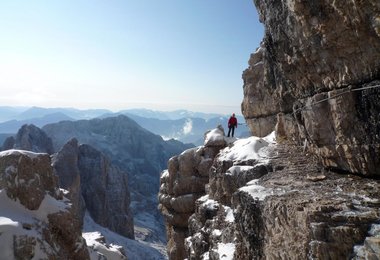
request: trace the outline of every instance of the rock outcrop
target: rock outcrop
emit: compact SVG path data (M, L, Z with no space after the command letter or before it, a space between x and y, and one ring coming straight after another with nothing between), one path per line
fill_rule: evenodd
M214 159L212 165L208 164L209 182L204 195L195 201L183 200L180 204L188 209L185 217L181 214L179 206L175 209L175 200L183 198L166 194L172 184L176 185L184 177L180 170L164 172L161 179L162 183L160 197L161 206L167 221L169 241L168 248L170 259L309 259L377 259L380 248L378 237L380 236L378 221L380 217L380 181L361 177L354 175L347 176L325 170L315 157L303 154L303 147L277 144L255 137L242 139L221 150ZM181 155L192 154L191 149ZM195 181L185 187L190 187L198 182ZM188 217L190 209L195 213ZM187 162L195 161L188 156ZM188 198L194 195L188 192ZM186 166L181 169L192 169Z
M249 68L243 73L244 87L244 97L242 111L253 135L263 137L276 130L277 143L272 143L269 139L249 138L236 141L220 151L206 171L209 178L205 194L194 202L190 200L187 208L195 210L193 214L173 224L180 212L173 204L178 195L168 192L175 187L179 187L178 194L182 191L192 194L188 188L196 184L196 180L184 186L175 186L192 173L196 174L194 160L186 159L192 167L178 167L179 163L169 163L169 169L161 178L160 202L171 214L165 213L170 227L180 224L184 232L180 233L169 229L168 236L173 238L168 246L170 259L378 259L380 255L380 199L380 131L380 2L376 0L361 1L357 0L350 1L254 0L265 29L265 35L261 45L249 59ZM195 153L187 150L183 155Z
M83 219L85 212L85 203L82 196L81 187L81 177L80 172L78 168L78 159L79 153L78 144L77 140L74 138L64 145L60 151L52 156L52 164L54 173L58 178L59 187L60 187L70 192L67 195L70 200L73 204L72 208L79 222L81 227L83 226Z
M130 208L130 198L128 184L127 174L121 171L110 163L110 161L100 152L88 145L83 144L79 146L78 167L80 172L81 182L81 192L85 202L86 208L95 222L111 230L129 238L134 238L133 217Z
M51 154L54 152L52 140L48 137L44 131L37 127L32 124L28 125L24 125L20 128L15 137L12 136L7 138L4 142L2 150L14 149L18 149L31 151L39 153L46 153Z
M348 172L372 176L380 174L380 162L379 158L380 144L380 106L378 101L380 97L380 15L380 3L376 0L361 1L357 0L348 2L343 0L308 2L298 0L268 1L255 1L261 20L265 27L265 34L261 47L251 56L248 69L243 73L244 85L244 99L242 105L242 111L254 135L264 136L273 130L277 121L284 130L283 139L298 143L307 142L310 150L322 160L324 166Z
M73 203L73 209L76 214L82 223L85 211L87 210L95 222L111 230L129 238L134 238L133 219L131 211L129 207L130 202L127 175L111 164L109 160L100 152L88 145L79 145L77 140L73 138L63 146L61 150L53 156L53 164L54 171L59 178L60 186L69 190L69 197Z
M0 246L1 256L5 259L90 259L86 244L81 235L81 229L71 208L69 201L65 198L62 190L58 189L57 177L53 173L49 155L17 150L8 150L0 153L0 213L1 217L0 232Z
M166 221L167 226L168 246L167 244L168 254L170 259L184 259L186 255L184 244L185 238L189 235L188 224L189 219L195 210L195 201L205 194L205 185L209 182L208 172L213 162L214 158L221 148L225 147L227 143L224 137L224 131L221 127L206 134L205 145L187 150L180 155L172 157L168 163L168 170L162 172L161 179L161 185L159 195L159 208Z
M136 122L125 116L120 116L104 119L83 120L72 122L67 121L44 126L43 129L53 141L55 149L59 149L72 138L75 137L79 143L90 145L107 156L112 164L128 174L128 179L131 197L131 208L133 213L135 226L143 228L142 238L146 241L166 243L165 228L162 217L157 208L157 194L159 187L159 173L167 167L167 162L170 157L183 151L191 146L183 144L175 140L165 141L159 136L153 134L139 126Z

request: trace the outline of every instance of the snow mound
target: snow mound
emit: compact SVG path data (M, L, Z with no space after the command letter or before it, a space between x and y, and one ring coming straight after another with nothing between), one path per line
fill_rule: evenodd
M226 143L226 139L223 130L219 128L215 128L215 129L208 131L205 135L204 147L205 146L214 146L225 145Z
M228 160L235 161L239 161L248 160L252 159L257 160L263 159L265 157L259 153L262 148L267 147L270 143L259 137L252 136L248 138L238 140L233 143L232 147L228 147L222 150L218 159L222 161Z
M46 155L46 153L37 153L29 151L24 150L10 149L11 150L7 150L0 152L0 157L2 157L12 155L23 155L27 156L32 159L34 159L41 155Z

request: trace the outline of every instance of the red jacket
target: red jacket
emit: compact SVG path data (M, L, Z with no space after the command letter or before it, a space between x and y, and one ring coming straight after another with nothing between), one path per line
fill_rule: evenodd
M236 117L231 116L229 119L228 123L228 127L233 127L231 126L237 127L237 121Z

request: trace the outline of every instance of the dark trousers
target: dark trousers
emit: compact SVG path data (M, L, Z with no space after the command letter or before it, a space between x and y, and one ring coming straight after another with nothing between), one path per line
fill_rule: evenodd
M234 132L235 126L230 126L232 127L229 127L228 135L226 136L230 137L230 132L232 135L233 138L234 136ZM232 134L231 132L232 129Z

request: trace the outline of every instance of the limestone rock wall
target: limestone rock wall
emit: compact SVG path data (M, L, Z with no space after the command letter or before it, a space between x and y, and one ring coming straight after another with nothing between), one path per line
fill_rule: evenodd
M112 165L108 159L100 152L94 148L88 145L79 145L77 140L73 138L63 146L61 150L53 156L53 165L54 171L59 177L60 186L70 191L69 196L73 203L73 208L79 220L83 221L85 210L87 210L95 222L109 229L129 238L134 238L133 219L132 213L129 207L130 203L130 196L127 175Z
M347 176L325 171L323 167L309 155L304 154L301 147L285 145L269 145L266 150L267 161L243 160L222 160L219 154L210 170L210 188L207 195L203 196L196 201L194 213L189 220L188 236L185 240L185 258L193 259L263 259L377 259L380 248L378 241L379 231L380 181L356 176Z
M2 150L15 149L19 149L31 151L41 153L46 153L51 154L54 152L52 140L48 137L44 131L32 124L28 125L24 125L20 128L15 137L12 136L7 138L4 142Z
M306 140L311 151L322 159L324 166L370 176L379 174L380 129L379 106L380 88L376 88L380 81L380 2L376 0L361 1L357 0L348 2L344 0L332 1L327 0L315 1L288 0L276 1L255 1L261 20L265 27L265 34L261 47L251 56L248 69L243 73L244 85L244 99L242 105L242 111L254 135L264 136L273 130L278 122L277 114L281 113L281 127L285 130L282 139L302 144Z
M8 150L0 153L0 197L1 201L0 210L3 220L0 226L1 254L7 259L30 259L34 257L40 259L90 259L85 242L81 235L81 228L70 206L69 201L65 198L63 193L58 187L57 177L53 173L49 154L40 154L19 150Z
M169 258L173 260L178 259L184 259L186 255L185 246L185 239L189 234L188 226L190 216L195 212L195 201L206 193L205 187L209 180L209 170L212 165L214 158L221 148L225 147L227 143L224 138L224 130L221 128L214 131L217 133L208 133L211 138L207 138L207 133L205 145L187 150L177 156L172 157L168 163L168 169L162 173L160 180L161 185L159 195L159 208L165 219L166 223L168 242L167 246Z
M88 145L83 144L79 146L78 166L81 178L81 192L85 202L86 207L94 221L103 226L107 227L111 230L129 238L134 238L133 216L130 207L130 195L128 187L128 181L127 174L123 172L111 164L109 160L100 152Z

